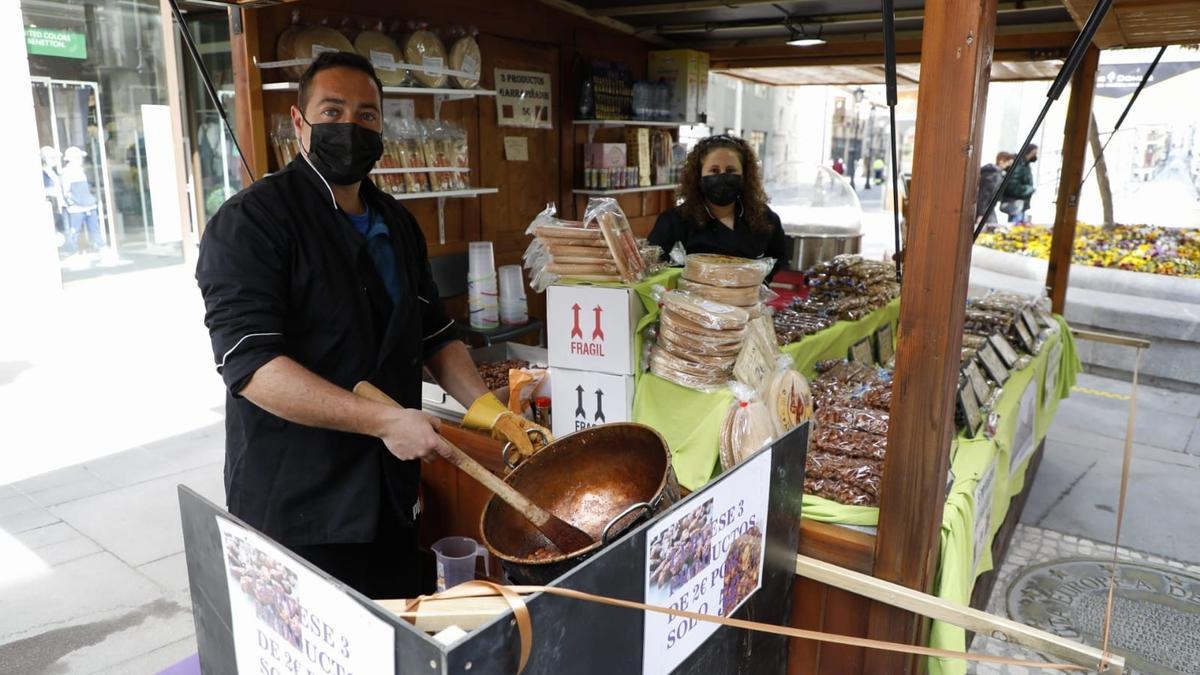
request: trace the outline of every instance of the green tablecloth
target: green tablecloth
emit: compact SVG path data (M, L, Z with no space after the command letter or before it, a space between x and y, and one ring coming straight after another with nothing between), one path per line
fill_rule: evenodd
M977 576L993 569L991 544L1009 510L1011 499L1023 489L1029 457L1025 458L1010 474L1011 455L1018 425L1021 400L1030 386L1036 388L1030 395L1035 397L1033 443L1039 444L1048 430L1060 400L1068 396L1081 369L1073 338L1065 321L1057 316L1060 331L1050 339L1028 367L1011 375L995 408L999 418L992 438L983 436L973 439L959 438L952 452L951 466L955 479L946 503L941 533L941 557L935 593L938 597L964 605L968 605ZM982 547L978 564L974 559L975 507L976 486L993 461L995 466L991 514L986 545ZM965 652L965 630L935 620L930 633L930 647ZM966 669L964 661L953 659L928 659L928 669L931 674L962 675ZM1061 350L1058 370L1049 373L1050 356L1057 347ZM1055 379L1047 384L1046 377Z
M690 490L698 489L719 473L719 430L734 396L727 390L708 394L681 387L647 372L637 379L632 421L649 425L659 431L667 441L673 455L673 466L680 484ZM885 323L896 323L899 304L898 299L858 321L839 323L784 347L783 351L792 355L798 368L811 378L814 373L813 367L819 359L844 358L853 343L874 332ZM877 523L877 509L845 506L805 494L802 513L807 517L854 524L873 525ZM640 332L657 314L657 306L647 305L648 313L639 326L639 336L636 342L640 353ZM676 278L672 277L668 280L673 287Z

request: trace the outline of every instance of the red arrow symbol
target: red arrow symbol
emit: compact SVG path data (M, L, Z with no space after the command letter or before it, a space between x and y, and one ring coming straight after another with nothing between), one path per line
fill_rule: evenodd
M595 325L591 340L604 340L604 334L601 327L601 315L603 311L601 306L594 307Z
M577 303L572 306L573 314L573 327L571 331L570 338L579 337L581 340L583 336L580 323L580 313L581 309L580 305Z

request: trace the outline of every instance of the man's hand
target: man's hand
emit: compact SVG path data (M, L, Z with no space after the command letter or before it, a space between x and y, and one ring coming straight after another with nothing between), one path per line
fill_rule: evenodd
M388 408L377 434L391 453L401 460L421 459L427 462L432 461L436 453L444 453L445 443L437 433L440 428L440 420L417 410L401 408Z

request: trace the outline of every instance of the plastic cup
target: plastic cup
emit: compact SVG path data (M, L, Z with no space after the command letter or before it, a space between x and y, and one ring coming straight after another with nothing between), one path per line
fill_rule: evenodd
M486 569L491 560L487 549L471 538L454 536L442 538L431 547L436 557L437 591L443 591L475 578L475 558L482 556Z
M499 292L493 254L492 242L470 242L468 250L468 306L471 326L476 329L489 330L497 328L499 324L498 300Z
M525 296L524 284L521 267L518 265L507 265L499 267L499 283L500 299L502 303L506 301L510 302L519 298L524 300Z

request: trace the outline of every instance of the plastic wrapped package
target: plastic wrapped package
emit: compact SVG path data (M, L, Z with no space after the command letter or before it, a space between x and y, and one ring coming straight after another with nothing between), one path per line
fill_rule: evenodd
M780 437L795 427L811 418L814 410L814 402L812 392L807 379L794 368L790 356L782 355L778 361L777 369L765 382L760 394L771 412L771 420L776 436Z
M478 31L470 28L466 33L456 38L452 43L448 54L450 70L471 74L466 76L460 75L453 75L450 79L455 88L472 89L477 87L481 78L482 68L481 52L476 38Z
M432 120L422 120L420 123L424 131L422 142L425 159L428 167L453 167L452 156L452 151L446 129L443 122ZM430 171L428 175L432 190L437 192L456 190L454 172L446 172Z
M645 275L645 265L632 230L623 212L615 199L591 197L584 214L585 227L595 224L601 232L612 254L622 281L629 283L640 281Z
M682 278L689 281L720 287L758 287L773 268L775 260L770 258L751 259L711 254L687 254Z
M735 395L735 400L731 405L723 422L719 442L719 453L722 469L728 470L776 438L768 407L758 400L753 389L734 382L731 387Z
M701 377L713 377L720 375L726 383L729 378L729 373L735 361L734 357L702 355L675 351L666 342L662 341L660 336L660 340L656 346L656 352L664 364L682 372Z
M883 411L867 408L859 408L843 405L828 405L821 408L816 415L817 424L821 426L831 426L846 429L851 429L882 436L887 436L889 424L889 414Z
M814 495L849 506L860 506L877 507L879 503L878 493L872 494L856 486L840 481L805 477L805 493Z
M449 166L459 169L464 169L464 171L457 171L450 174L454 188L458 190L469 189L471 185L469 169L470 163L469 143L467 132L461 126L449 121L440 122L443 131L445 148L449 161Z
M295 134L295 130L290 117L283 115L273 115L272 120L272 128L270 134L270 138L274 155L279 169L281 169L291 162L300 152L300 146Z
M879 481L882 475L882 462L872 459L849 457L814 450L807 455L805 473L806 477L844 482L854 485L861 484L865 487L872 487L871 491L877 493Z
M539 390L546 381L548 371L544 369L529 368L509 369L508 379L509 395L507 405L509 410L516 414L531 418L532 401L539 394Z
M759 302L759 287L716 286L692 281L685 278L680 278L677 285L677 289L715 302L742 307L751 307Z
M739 347L745 341L747 332L745 327L739 329L725 330L708 328L694 322L670 309L663 307L659 316L661 325L678 334L696 338L704 338L706 342L718 346Z
M850 457L859 457L883 461L886 454L887 444L887 437L855 430L817 424L816 432L813 437L811 447L824 452L828 452Z
M418 121L404 118L399 118L389 122L394 130L395 145L399 161L403 168L413 169L424 168L431 165L426 161L424 143L424 128ZM430 191L430 187L428 174L421 172L414 172L401 174L407 193L420 193Z
M665 309L692 323L714 330L744 330L749 317L745 309L711 301L678 291L669 291L663 295L662 302Z
M446 62L446 51L442 41L422 24L417 24L412 31L404 36L400 42L407 63L424 68L429 68L430 71L418 69L412 71L412 78L422 86L433 88L444 88L448 81L447 75L439 71L445 70Z
M671 352L709 356L732 358L736 358L742 347L741 341L730 342L695 334L690 335L673 329L666 324L660 324L657 334L658 338L665 343Z
M963 335L962 341L963 349L968 348L976 350L982 349L988 342L986 335L967 332Z
M785 345L797 342L804 337L829 327L833 324L833 320L827 317L800 312L792 309L775 312L773 319L776 337L779 345Z
M659 345L655 345L650 351L650 372L664 379L684 387L704 392L714 392L725 386L728 380L728 373L716 368L704 369L674 356Z
M650 276L656 274L668 266L662 259L662 250L661 246L646 243L642 240L638 240L639 251L645 268L645 275Z
M409 82L409 74L407 69L403 67L405 63L402 52L394 40L383 33L381 25L378 30L363 30L354 38L354 47L356 52L371 62L383 86L403 86Z

